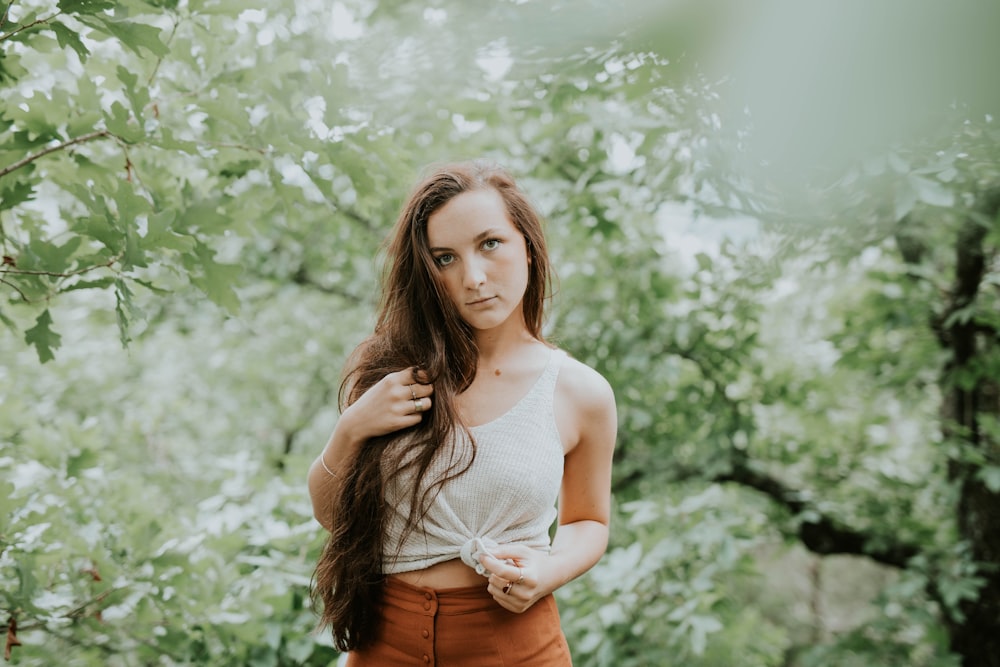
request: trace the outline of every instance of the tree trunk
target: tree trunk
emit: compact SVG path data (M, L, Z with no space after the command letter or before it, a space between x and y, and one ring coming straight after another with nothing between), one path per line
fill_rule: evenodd
M975 303L989 260L984 246L988 229L971 217L964 224L956 240L956 274L945 324L938 331L940 343L952 354L943 381L945 392L942 412L946 439L964 442L966 453L950 460L949 473L958 490L957 523L961 537L968 545L979 576L984 582L974 599L963 600L956 610L945 610L953 652L961 656L964 667L1000 667L1000 495L991 490L979 474L983 465L1000 465L1000 445L982 426L984 417L1000 417L1000 379L990 374L987 360L1000 353L1000 332L969 317L947 317ZM982 201L981 212L994 217L1000 208L1000 196L996 191Z
M959 494L957 522L962 539L968 543L972 560L979 566L977 574L985 580L975 599L963 601L959 606L960 615L950 614L949 623L952 651L961 656L964 667L1000 667L1000 495L990 490L976 474L980 468L979 463L953 462L951 468L953 480L958 484ZM955 424L976 436L979 417L988 411L997 414L997 383L989 383L990 387L979 387L972 391L953 390L946 400L955 413ZM971 443L979 450L989 450L988 458L995 461L998 456L998 443L989 441L984 434L978 433L977 442Z

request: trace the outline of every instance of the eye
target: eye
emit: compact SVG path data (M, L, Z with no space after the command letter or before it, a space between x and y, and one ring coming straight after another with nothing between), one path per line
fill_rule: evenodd
M487 250L495 250L500 246L501 242L499 239L489 239L483 242L483 248Z
M454 260L454 256L450 254L442 254L434 258L435 263L440 267L444 267L450 265Z

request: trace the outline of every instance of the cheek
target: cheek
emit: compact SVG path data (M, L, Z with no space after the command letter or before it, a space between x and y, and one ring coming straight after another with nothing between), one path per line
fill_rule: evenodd
M527 290L531 283L533 273L530 261L530 257L526 260L522 259L519 265L518 275L519 281L523 290Z
M457 295L462 292L461 277L457 271L445 271L441 277L441 281L447 294L453 303L458 301Z

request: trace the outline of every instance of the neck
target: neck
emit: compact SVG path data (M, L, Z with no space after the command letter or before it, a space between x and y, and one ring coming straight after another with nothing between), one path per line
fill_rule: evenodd
M476 340L478 351L478 361L480 369L488 369L491 373L508 365L510 359L519 353L526 347L539 342L527 330L522 329L514 333L503 333L483 332L476 336Z

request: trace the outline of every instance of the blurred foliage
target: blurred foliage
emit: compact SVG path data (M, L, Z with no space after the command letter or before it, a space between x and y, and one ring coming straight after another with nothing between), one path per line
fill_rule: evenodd
M1000 181L992 80L995 40L965 40L976 48L959 56L956 41L988 29L996 8L964 3L928 8L815 9L775 1L752 17L733 2L337 2L281 2L257 9L229 0L4 2L0 22L0 317L8 332L0 341L0 601L13 665L328 665L336 656L307 603L308 580L323 539L306 497L303 473L332 427L340 364L371 324L379 247L418 168L431 161L487 154L511 167L545 215L558 281L546 335L606 375L617 391L621 424L614 479L617 508L609 553L593 571L559 592L564 624L577 665L955 665L975 659L962 638L979 632L1000 557L971 537L968 516L994 527L976 507L1000 506L1000 421L988 409L991 383L999 376L1000 218L991 198ZM808 579L809 606L785 605L796 592L775 551L793 553L801 544L819 554L863 555L893 575L851 574L873 597L837 603L838 580ZM819 26L855 43L858 59L832 66ZM970 423L942 410L958 390L985 398ZM962 297L965 247L981 251L975 291ZM914 52L913 35L935 35L944 59ZM899 100L921 110L884 136L875 131L900 114ZM979 335L973 357L958 360L952 341ZM912 68L932 62L937 78L913 77ZM891 79L888 95L871 84Z

